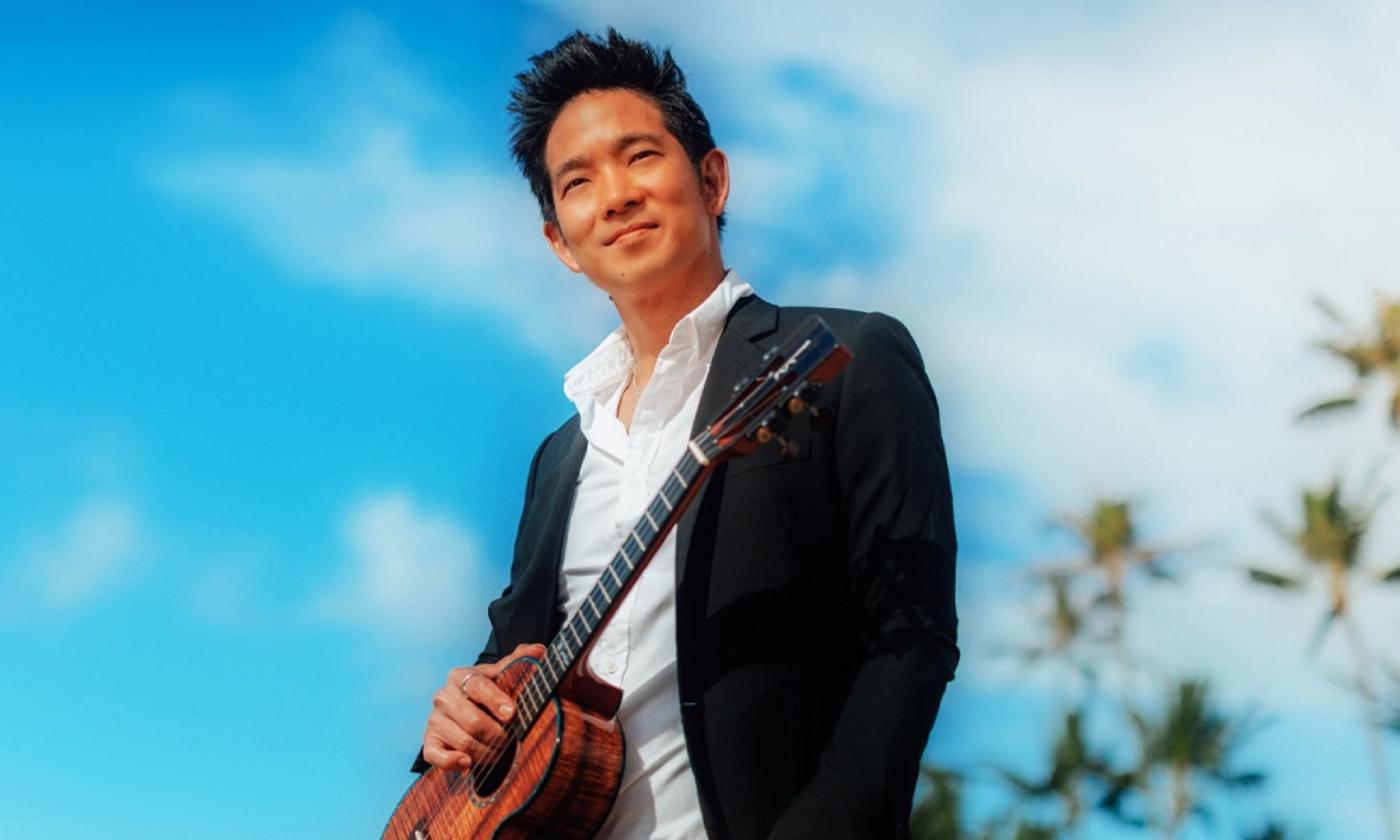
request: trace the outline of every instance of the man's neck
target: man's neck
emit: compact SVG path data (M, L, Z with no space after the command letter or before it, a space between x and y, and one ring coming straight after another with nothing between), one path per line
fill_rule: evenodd
M640 391L650 379L660 352L666 346L677 323L702 303L724 279L725 272L721 264L708 277L701 275L696 280L654 295L614 300L633 351L635 367L633 383Z

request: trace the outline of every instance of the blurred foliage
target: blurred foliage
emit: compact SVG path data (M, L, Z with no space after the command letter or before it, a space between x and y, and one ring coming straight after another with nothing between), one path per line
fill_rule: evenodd
M1174 838L1193 823L1210 836L1235 836L1250 840L1305 840L1312 835L1274 819L1250 829L1226 823L1221 814L1238 819L1238 807L1256 800L1269 779L1265 769L1241 766L1240 752L1257 727L1255 714L1227 711L1207 679L1157 674L1160 695L1141 697L1106 692L1100 673L1109 663L1121 669L1119 676L1150 670L1126 638L1129 584L1135 577L1149 584L1178 576L1162 562L1172 552L1140 539L1133 504L1120 498L1096 499L1085 513L1055 516L1081 543L1082 555L1068 562L1046 563L1032 571L1044 594L1039 638L1014 648L1022 668L1055 662L1082 676L1076 697L1064 704L1037 773L995 767L985 776L1000 795L978 800L1003 810L975 821L968 816L966 788L977 780L951 769L926 767L911 822L914 837L924 840L1034 840L1092 835L1092 820L1109 820L1159 837ZM1400 565L1373 572L1362 561L1368 531L1385 500L1382 496L1363 504L1345 496L1341 480L1299 492L1300 518L1292 525L1268 516L1265 520L1292 550L1289 566L1245 568L1249 580L1268 590L1298 590L1320 579L1327 603L1305 653L1313 655L1334 626L1341 626L1354 665L1350 687L1362 704L1384 836L1398 840L1382 733L1400 734L1400 667L1373 657L1354 617L1356 594L1362 586L1400 582ZM1353 330L1330 304L1320 299L1315 303L1345 333L1319 347L1350 365L1355 378L1348 391L1307 408L1300 420L1356 406L1367 379L1388 378L1391 390L1390 423L1400 429L1400 302L1380 298L1373 330ZM1270 628L1242 625L1240 633L1266 635Z
M1107 759L1089 746L1084 737L1084 713L1078 709L1065 712L1051 751L1049 767L1045 775L1037 779L1030 779L1007 770L1000 771L1021 800L1055 799L1063 813L1062 826L1068 829L1077 828L1083 816L1086 791L1112 773Z
M1232 790L1256 789L1267 781L1264 772L1236 769L1237 754L1252 727L1249 716L1233 717L1215 704L1209 683L1201 679L1186 679L1169 685L1165 710L1153 717L1129 709L1128 716L1137 739L1139 752L1133 768L1116 776L1101 805L1113 815L1130 824L1156 828L1166 836L1174 836L1188 819L1194 817L1211 824L1214 818L1206 800L1212 786Z
M1391 387L1389 414L1391 425L1400 429L1400 302L1379 298L1373 331L1367 333L1357 330L1326 300L1319 298L1314 301L1319 309L1345 333L1342 337L1320 343L1319 348L1351 366L1354 382L1345 393L1321 401L1302 412L1300 419L1308 418L1356 407L1364 382L1372 376L1388 378Z
M1320 576L1325 580L1328 603L1309 649L1315 651L1334 622L1346 618L1358 579L1368 577L1360 562L1361 547L1374 512L1372 507L1344 502L1340 480L1335 480L1326 488L1302 491L1300 496L1302 519L1301 526L1289 527L1270 515L1266 520L1283 540L1295 549L1298 569L1293 575L1261 568L1247 569L1251 580L1262 585L1283 589L1299 589L1309 578ZM1400 566L1373 574L1373 580L1386 583L1400 581Z

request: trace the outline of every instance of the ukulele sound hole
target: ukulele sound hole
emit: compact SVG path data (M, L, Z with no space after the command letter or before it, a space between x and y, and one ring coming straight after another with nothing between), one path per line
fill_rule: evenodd
M516 751L516 742L514 738L510 738L502 754L491 765L473 769L470 774L473 789L477 796L484 798L489 797L495 793L504 781L513 764Z

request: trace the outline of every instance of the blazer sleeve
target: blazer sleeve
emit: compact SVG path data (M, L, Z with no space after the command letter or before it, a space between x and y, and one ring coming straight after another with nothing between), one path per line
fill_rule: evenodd
M513 558L510 579L504 591L487 607L491 627L486 644L474 663L478 665L496 662L512 651L503 649L500 631L505 622L505 613L510 602L509 597L518 583L527 559L518 549ZM532 459L528 474L524 501L517 529L516 545L519 545L535 495L536 480L542 455L556 434L552 433L543 440Z
M849 340L855 358L842 377L835 429L836 465L845 511L852 602L858 611L860 656L851 685L814 776L774 827L772 838L866 838L904 836L922 753L944 692L958 661L954 583L956 547L950 485L936 399L914 340L899 321L877 313L866 317Z
M500 648L497 630L500 622L502 606L515 585L523 563L521 556L517 553L512 564L510 581L502 594L489 605L488 612L491 622L491 629L486 645L477 658L475 664L493 663L506 655ZM553 435L551 434L541 443L532 459L527 478L525 496L516 537L518 543L533 499L537 472L541 456ZM411 767L411 772L423 774L430 766L424 759L421 745Z

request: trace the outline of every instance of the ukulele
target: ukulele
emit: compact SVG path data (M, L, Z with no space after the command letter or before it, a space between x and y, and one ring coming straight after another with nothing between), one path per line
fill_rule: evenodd
M622 690L593 676L585 662L598 633L717 465L777 440L787 452L792 445L780 436L790 418L806 410L820 417L813 404L820 389L848 364L853 356L815 315L786 342L766 352L760 371L735 386L731 404L695 438L583 601L551 641L543 658L520 657L500 672L495 683L514 699L516 714L504 727L506 735L487 758L464 771L430 768L405 792L383 833L382 840L502 840L533 837L590 838L601 827L616 797L624 768L623 731L615 718Z

